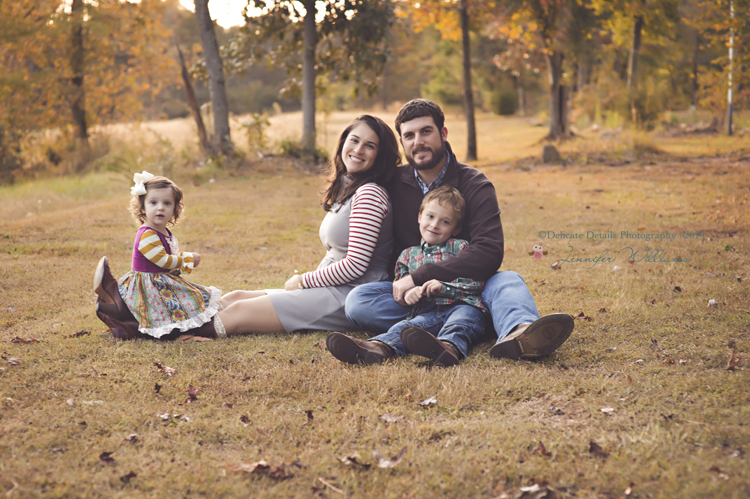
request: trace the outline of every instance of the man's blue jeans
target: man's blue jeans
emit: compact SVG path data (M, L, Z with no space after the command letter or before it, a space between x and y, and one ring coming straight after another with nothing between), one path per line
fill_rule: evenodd
M490 311L493 324L499 340L505 337L519 324L532 322L539 318L539 313L534 300L520 275L512 271L499 271L487 280L482 295L482 301ZM374 282L361 285L352 290L346 298L345 311L348 319L361 329L374 334L381 334L386 332L395 324L405 319L412 307L399 305L393 298L393 282Z
M374 337L367 341L377 340L392 347L398 357L409 354L400 339L400 331L407 326L414 326L427 331L441 340L447 341L457 347L463 358L467 356L469 347L481 340L484 334L484 313L475 307L461 303L457 304L439 306L433 302L421 310L420 314L411 319L401 321L390 327L387 332ZM395 302L391 295L391 301Z

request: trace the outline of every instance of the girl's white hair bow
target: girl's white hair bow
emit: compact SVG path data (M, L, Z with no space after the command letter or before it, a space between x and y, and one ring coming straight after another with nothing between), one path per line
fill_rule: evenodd
M154 175L144 170L142 173L135 173L133 177L133 181L135 182L135 186L131 188L131 194L134 196L138 196L146 194L147 191L145 187L144 183L154 177Z

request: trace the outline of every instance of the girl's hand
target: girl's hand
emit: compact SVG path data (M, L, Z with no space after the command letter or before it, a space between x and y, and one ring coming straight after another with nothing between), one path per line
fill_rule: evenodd
M193 266L194 268L198 266L201 260L201 258L200 254L196 253L192 253L194 262L193 261Z
M417 303L421 299L422 295L420 287L414 287L405 293L404 297L404 301L405 301L407 305L413 305Z
M421 294L425 296L435 296L439 295L442 291L442 283L435 279L431 279L433 280L428 281L421 286Z
M286 281L285 286L285 291L292 291L300 289L300 286L302 282L302 278L300 274L296 274Z

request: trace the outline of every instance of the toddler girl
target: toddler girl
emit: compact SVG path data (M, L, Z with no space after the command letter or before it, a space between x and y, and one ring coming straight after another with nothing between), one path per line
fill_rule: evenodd
M215 338L226 334L217 314L220 309L221 290L192 283L182 278L179 273L189 273L201 262L199 253L180 252L177 240L167 228L176 224L183 209L183 192L170 179L144 172L134 175L135 186L130 190L133 196L130 206L133 217L142 224L136 235L133 249L132 270L116 281L110 272L107 257L102 258L95 273L94 289L98 296L97 315L108 326L115 337L123 339L146 337L172 339L185 333L191 336Z

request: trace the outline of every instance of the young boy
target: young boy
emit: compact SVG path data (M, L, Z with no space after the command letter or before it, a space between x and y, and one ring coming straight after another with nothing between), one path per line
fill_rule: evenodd
M448 283L433 279L408 291L403 299L413 308L406 319L397 323L385 333L363 341L335 332L329 334L326 340L327 349L340 361L355 364L377 364L390 358L412 353L429 358L437 364L444 366L454 365L467 355L468 348L484 335L484 308L480 298L484 283L465 278L459 278ZM403 278L421 265L442 261L458 253L469 246L467 241L450 238L460 233L465 206L464 199L456 188L443 186L428 193L423 199L418 216L418 220L422 241L421 245L408 248L401 253L396 264L396 280Z

